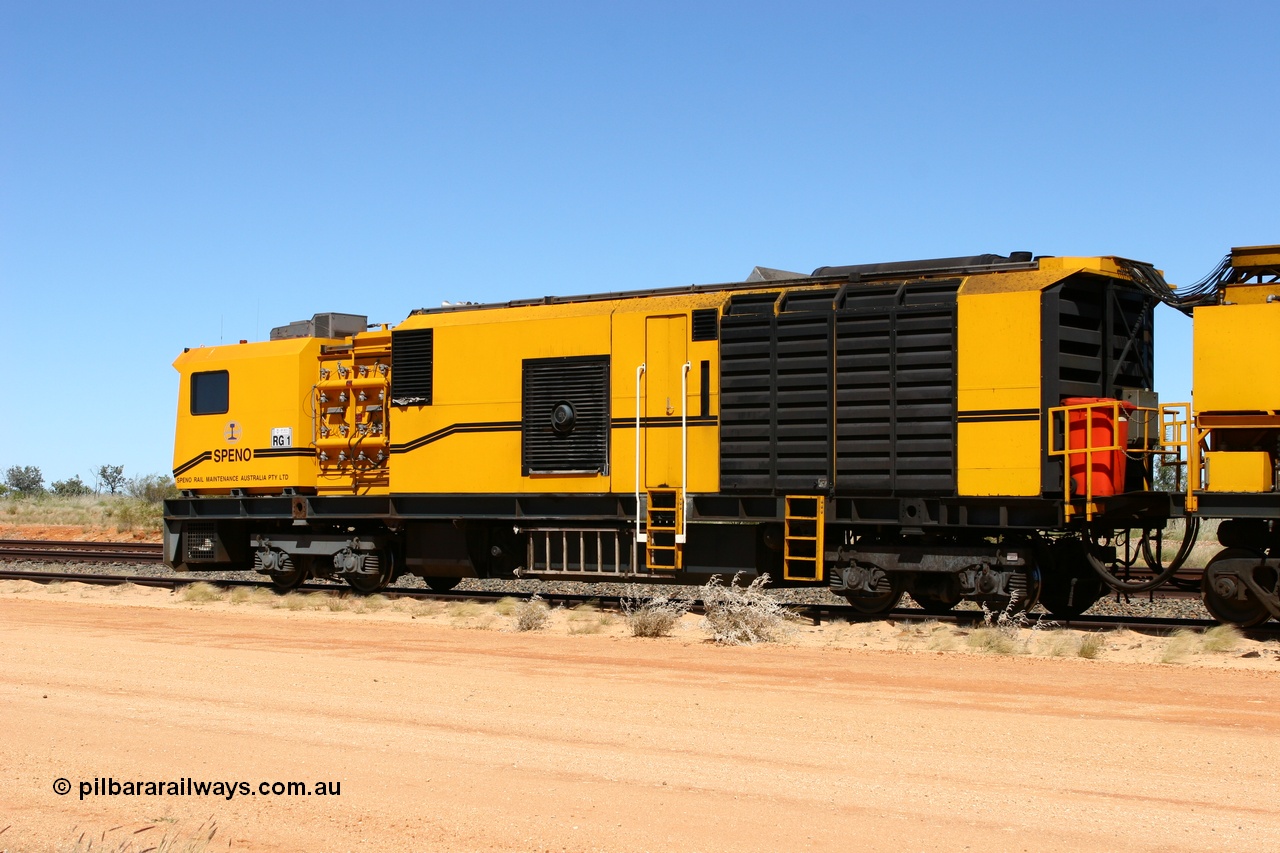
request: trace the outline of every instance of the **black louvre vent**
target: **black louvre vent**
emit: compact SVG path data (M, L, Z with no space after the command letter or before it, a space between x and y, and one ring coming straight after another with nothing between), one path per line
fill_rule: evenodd
M713 341L718 339L718 309L713 308L709 309L697 309L692 312L692 341Z
M956 473L955 446L956 293L959 279L791 292L781 302L777 293L734 295L721 321L721 486L723 491L800 493L833 489L837 495L954 494Z
M956 359L956 295L959 279L849 290L844 305L836 312L836 485L838 494L953 494L956 488L955 429Z
M433 372L433 328L392 332L392 351L391 390L392 404L397 406L428 405L432 404Z
M607 473L610 413L609 398L609 356L587 356L523 360L522 448L523 475L553 473Z

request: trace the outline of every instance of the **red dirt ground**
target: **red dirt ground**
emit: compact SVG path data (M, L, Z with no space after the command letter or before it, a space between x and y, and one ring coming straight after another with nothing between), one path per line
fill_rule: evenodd
M0 711L5 729L0 744L0 845L10 850L72 849L78 836L114 841L205 834L212 816L218 831L208 850L790 851L1028 850L1223 851L1272 849L1280 840L1274 766L1280 750L1280 677L1273 671L803 646L727 648L691 641L461 629L393 615L253 608L207 610L171 602L129 604L66 595L0 595ZM78 782L96 778L341 782L339 797L78 797ZM50 787L59 776L72 781L72 793L59 797Z

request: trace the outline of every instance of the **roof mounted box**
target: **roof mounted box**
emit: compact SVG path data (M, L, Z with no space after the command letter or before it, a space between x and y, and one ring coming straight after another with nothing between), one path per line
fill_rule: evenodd
M367 315L359 315L331 312L315 314L310 320L295 321L287 325L273 328L270 334L270 341L304 337L313 337L333 339L343 339L367 330L368 324Z

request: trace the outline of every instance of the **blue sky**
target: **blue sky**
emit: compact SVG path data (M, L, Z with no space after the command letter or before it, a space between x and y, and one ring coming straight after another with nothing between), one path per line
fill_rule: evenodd
M826 265L1018 250L1047 254L1119 254L1157 263L1176 284L1206 274L1230 246L1280 242L1275 136L1270 130L1280 75L1273 51L1280 13L1277 3L724 4L16 3L0 4L0 299L7 383L0 405L0 465L39 464L50 481L114 462L133 475L170 469L177 380L170 364L183 347L265 337L271 326L334 309L393 323L424 305L742 279L755 264L800 270ZM1163 308L1158 319L1158 389L1164 399L1186 399L1190 389L1190 322Z

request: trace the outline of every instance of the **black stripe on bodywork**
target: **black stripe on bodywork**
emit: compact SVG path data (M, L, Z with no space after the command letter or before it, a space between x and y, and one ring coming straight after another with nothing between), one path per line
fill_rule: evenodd
M1007 409L973 410L957 413L957 420L962 423L983 422L1027 421L1040 420L1040 410L1033 408Z
M412 451L452 435L466 433L507 432L518 432L522 429L520 421L485 422L453 424L439 429L411 441L391 446L391 453L403 453ZM681 418L677 416L641 417L641 428L678 428L681 424ZM705 426L718 424L717 416L689 416L686 422L691 426ZM634 418L613 418L610 423L611 428L635 428L635 422Z
M254 457L272 458L283 457L302 457L315 455L315 449L310 447L302 447L298 448L288 447L283 448L279 447L255 449L253 451Z
M316 455L314 448L308 447L271 448L251 449L254 458L309 457ZM172 473L174 477L180 476L203 462L210 460L214 451L206 450L174 469Z
M640 424L642 428L652 428L679 427L682 423L680 415L668 416L641 417ZM718 418L713 415L691 415L686 418L689 426L701 426L714 425L718 423ZM633 418L613 418L610 425L615 428L634 428L637 421Z
M463 433L508 432L519 432L522 424L518 421L508 421L506 422L484 422L452 424L408 442L391 446L391 453L402 453L414 450L454 434Z
M206 450L174 469L173 470L173 476L177 477L204 461L209 460L212 456L212 452Z

